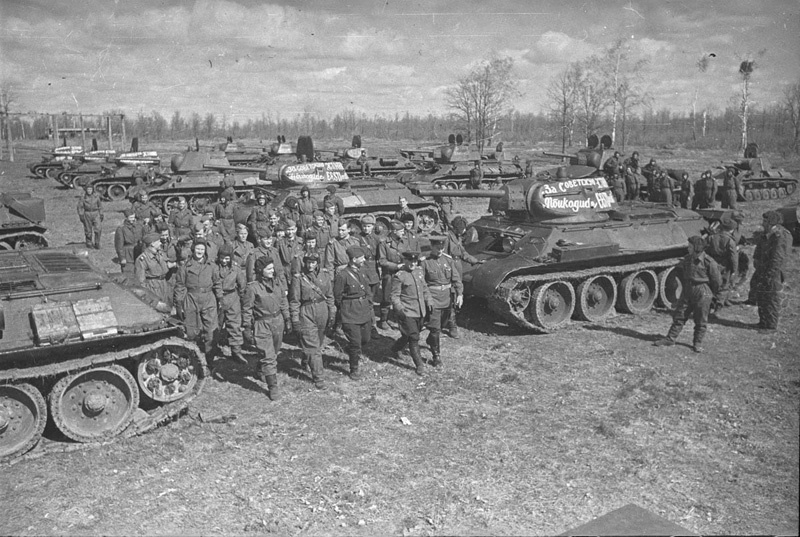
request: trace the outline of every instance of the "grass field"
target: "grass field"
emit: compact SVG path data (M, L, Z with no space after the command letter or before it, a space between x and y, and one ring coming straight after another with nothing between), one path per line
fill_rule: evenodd
M741 305L726 308L710 326L703 355L691 352L691 322L676 347L652 347L652 342L666 332L671 318L662 310L639 316L619 314L600 324L577 323L554 334L532 335L495 321L481 301L468 302L461 314L462 339L443 341L444 368L421 379L414 374L409 356L391 357L389 347L398 332L386 331L370 346L365 380L356 383L346 378L347 361L337 340L324 351L329 390L317 393L300 365L300 352L290 344L281 358L279 378L286 396L272 404L249 370L233 365L224 367L183 418L144 436L97 447L0 465L0 534L214 534L269 533L281 535L555 535L632 502L699 534L798 534L800 372L798 325L800 309L800 256L794 247L787 277L787 303L778 332L766 335L755 332L756 309ZM75 210L77 192L59 189L54 181L28 178L24 162L38 158L32 152L17 163L0 163L2 190L29 190L46 200L51 245L84 242ZM652 154L668 167L687 168L693 176L730 155L660 150ZM89 253L96 264L113 271L113 230L121 219L121 203L108 205L102 251ZM788 200L744 204L746 235L758 228L761 213ZM482 214L486 201L457 201L458 210L473 219ZM776 162L798 175L800 160Z

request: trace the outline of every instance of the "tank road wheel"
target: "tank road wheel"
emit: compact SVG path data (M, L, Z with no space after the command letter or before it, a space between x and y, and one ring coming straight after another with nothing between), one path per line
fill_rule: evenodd
M206 208L211 207L211 199L206 196L199 195L191 197L189 202L191 210L195 215L201 215L205 212Z
M47 409L44 398L36 388L29 384L14 384L0 385L0 461L4 461L13 457L24 454L38 443L47 421Z
M139 404L139 391L134 378L125 368L116 364L87 370L66 376L57 382L49 396L50 411L54 421L60 431L73 440L80 442L92 442L111 438L122 433L132 421L134 412Z
M437 211L434 209L422 209L417 212L417 223L420 233L429 233L436 230L438 226L439 218Z
M448 189L454 190L458 190L459 188L459 184L456 182L451 182L447 182L444 186Z
M31 171L37 179L42 179L46 178L46 167L43 165L37 165L32 167Z
M683 289L681 275L681 271L678 266L673 266L665 269L658 274L658 301L660 305L668 309L673 309L682 295Z
M110 200L115 201L120 201L124 200L127 192L126 186L118 183L113 183L108 186L107 191L107 195Z
M786 188L782 187L781 187L777 189L779 198L783 198L786 197L787 193Z
M508 300L511 310L516 314L524 312L529 307L531 299L531 289L526 283L518 283L516 287L509 292Z
M761 201L762 197L762 194L761 189L753 189L753 200L756 201Z
M0 251L5 250L12 250L14 249L12 245L6 241L0 241Z
M137 378L139 386L144 394L152 400L160 402L170 402L178 400L192 393L199 379L198 375L202 373L202 364L198 361L196 356L187 349L177 347L173 349L164 348L146 353L139 361L137 368Z
M577 296L576 303L576 314L577 318L588 321L599 321L605 318L613 309L616 299L617 285L612 277L605 275L598 275L589 278L580 283L576 292Z
M564 281L556 281L543 284L534 289L529 311L532 323L543 330L554 330L569 322L575 307L575 293L572 285Z
M162 203L162 208L165 213L169 215L173 209L176 209L178 205L178 196L167 196Z
M754 201L754 196L753 191L752 189L748 189L744 191L744 197L746 201Z
M769 191L769 195L770 199L778 199L779 195L778 190L777 188L770 188Z
M636 314L645 313L651 309L658 293L658 283L657 278L654 272L649 270L645 270L629 274L629 275L623 278L619 286L619 291L617 303L618 307L625 312Z
M787 195L791 195L795 190L796 189L796 185L793 183L787 183L786 186L786 191Z
M55 180L67 186L67 184L62 181L59 177L62 172L63 172L63 168L59 167L47 167L45 170L45 176L50 179Z
M101 184L95 184L94 187L95 192L99 195L101 199L108 199L108 189L107 185Z

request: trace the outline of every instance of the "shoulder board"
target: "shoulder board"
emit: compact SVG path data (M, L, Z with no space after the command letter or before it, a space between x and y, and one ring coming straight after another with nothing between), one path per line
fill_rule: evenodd
M453 259L452 256L444 252L441 252L440 255L444 256L444 257L452 260Z

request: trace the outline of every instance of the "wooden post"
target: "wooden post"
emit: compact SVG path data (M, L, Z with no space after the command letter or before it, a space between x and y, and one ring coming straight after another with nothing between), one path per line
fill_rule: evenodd
M52 135L53 137L54 149L58 147L59 134L58 129L58 115L53 113L51 120L53 127L53 131Z
M84 122L82 113L80 113L79 116L79 121L81 133L81 140L83 151L87 150L85 134Z
M106 122L108 141L108 146L110 150L113 150L112 136L111 123L111 118L110 116L106 116Z
M9 157L9 162L14 162L14 154L13 145L11 137L11 123L10 116L7 112L5 115L5 124L6 140L7 150Z
M125 126L124 120L125 118L124 114L120 114L120 118L122 126L122 130L121 131L122 135L122 139L121 141L122 147L121 151L123 152L127 151L126 147L127 147L126 137Z

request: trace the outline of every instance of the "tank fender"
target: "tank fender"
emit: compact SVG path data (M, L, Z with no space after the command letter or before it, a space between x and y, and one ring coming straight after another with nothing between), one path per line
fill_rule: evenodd
M490 258L486 263L478 265L473 268L466 267L463 279L469 295L485 298L492 296L495 290L506 278L515 273L540 264L531 257L520 253L514 253L503 258L502 262L492 262Z

